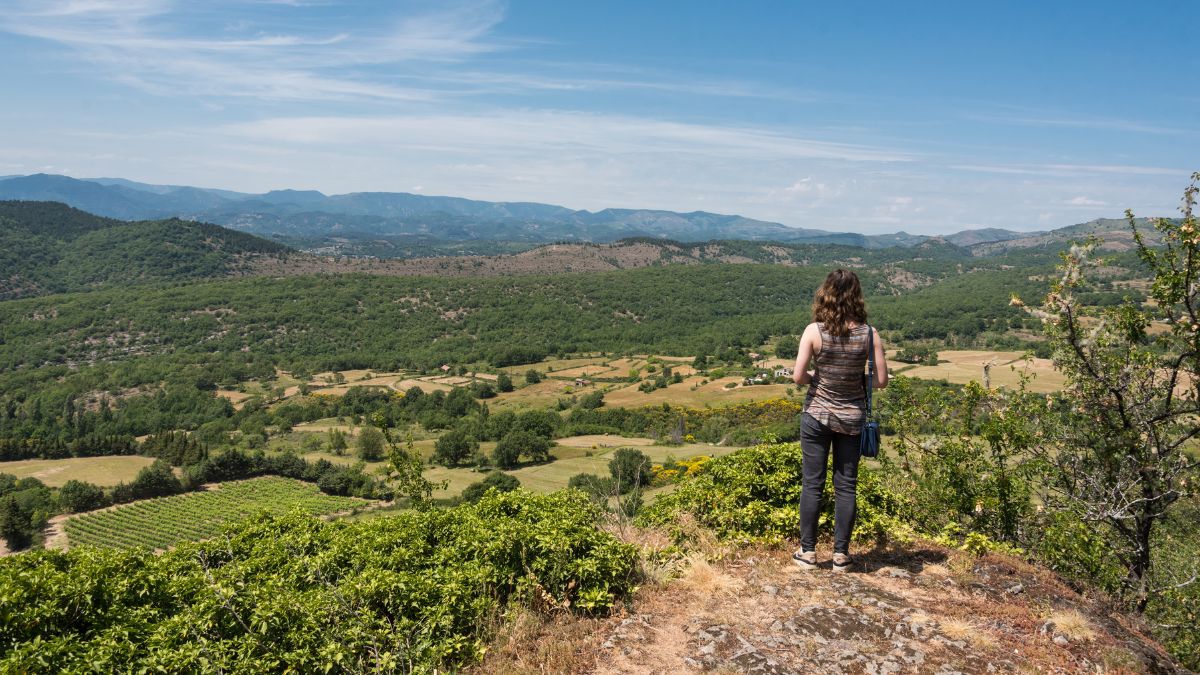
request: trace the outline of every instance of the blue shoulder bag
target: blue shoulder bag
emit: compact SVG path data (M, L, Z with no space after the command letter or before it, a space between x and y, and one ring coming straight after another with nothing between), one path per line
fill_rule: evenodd
M876 368L873 344L873 331L868 324L868 369L865 379L866 405L863 425L860 436L860 453L862 457L871 458L877 457L880 445L879 422L873 418L872 406L873 392L873 384Z

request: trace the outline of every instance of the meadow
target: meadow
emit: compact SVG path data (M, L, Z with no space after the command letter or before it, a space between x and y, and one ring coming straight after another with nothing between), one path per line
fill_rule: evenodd
M85 481L103 487L110 487L122 482L131 481L141 469L153 463L153 458L133 455L84 457L77 458L20 460L0 463L0 473L6 473L21 478L36 478L49 487L60 487L70 480Z

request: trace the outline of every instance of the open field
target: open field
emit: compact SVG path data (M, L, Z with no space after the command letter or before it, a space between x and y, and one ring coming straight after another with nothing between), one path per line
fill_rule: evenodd
M522 487L538 493L551 492L566 487L570 477L580 473L589 473L605 476L610 475L608 466L617 447L595 449L590 456L563 457L552 462L544 464L527 466L508 472L520 480ZM698 455L721 456L735 451L740 448L705 444L690 444L681 446L642 446L637 448L648 456L653 463L661 463L671 457L678 459L693 457ZM626 444L619 447L633 447L633 444ZM551 450L551 454L556 454L556 448Z
M653 463L662 463L669 458L682 459L702 455L715 457L731 453L741 448L706 444L687 444L680 446L654 446L649 439L596 435L595 439L605 439L614 445L599 445L595 450L574 446L554 447L550 453L558 459L548 463L524 466L507 472L520 480L522 487L538 493L546 493L565 488L570 478L578 473L589 473L605 476L609 475L608 465L617 449L623 447L635 447L647 455ZM445 491L435 492L434 497L453 497L459 495L465 487L484 478L487 474L467 468L448 469L440 467L431 467L425 471L425 476L432 480L450 479L450 487ZM575 443L594 437L575 437L575 439L562 439Z
M635 437L628 437L606 434L591 434L562 438L557 441L559 446L581 448L645 447L654 445L654 440L649 438Z
M0 473L7 473L22 478L30 477L37 478L50 487L60 487L68 481L75 480L85 481L104 487L113 486L119 483L132 481L141 469L153 463L154 459L141 456L125 455L123 456L105 456L44 460L40 459L0 462Z
M905 369L903 375L924 379L944 379L952 383L965 384L971 381L983 381L983 365L991 361L990 378L992 387L1017 387L1020 375L1028 368L1028 372L1035 376L1028 387L1034 392L1047 393L1061 390L1065 383L1063 376L1054 369L1051 360L1035 358L1026 363L1021 352L965 350L961 351L939 351L939 363L935 366L918 366ZM890 365L897 370L907 364L894 363Z
M226 524L263 511L280 515L296 509L315 515L334 513L374 503L368 500L323 494L315 485L291 479L278 477L262 477L241 481L223 483L204 491L140 501L70 517L61 523L71 546L83 544L120 548L144 546L155 549L162 549L181 541L205 539L219 534Z
M240 409L244 404L247 399L251 398L252 395L248 393L232 390L217 390L215 393L216 396L229 400L235 409Z
M501 393L495 398L489 399L488 404L493 411L504 410L521 411L540 408L553 408L559 398L570 395L566 390L590 392L594 388L588 387L576 389L570 383L559 380L548 379L533 385L523 385L511 392Z
M587 365L556 371L550 374L551 377L560 378L589 378L602 377L606 378L621 377L625 376L628 372L598 363L596 364Z
M739 376L725 377L702 384L704 377L692 376L677 384L672 384L665 388L646 393L640 391L635 383L606 394L604 404L615 407L638 407L665 403L695 408L729 405L751 401L786 397L788 389L796 389L790 385L742 385L743 378ZM726 388L730 383L736 386Z
M507 372L513 376L520 375L531 369L545 373L598 363L605 359L594 356L586 356L561 359L550 359L538 363L503 367L499 370Z

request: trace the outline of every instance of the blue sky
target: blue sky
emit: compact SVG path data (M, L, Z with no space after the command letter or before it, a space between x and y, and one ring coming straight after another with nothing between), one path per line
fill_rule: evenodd
M636 207L735 213L797 226L864 232L944 233L972 227L1050 228L1124 212L1172 216L1189 173L1200 169L1200 97L1194 84L1200 57L1192 44L1200 3L1190 2L668 2L390 2L99 0L0 0L0 88L0 174L47 172L254 191L288 187L334 193L381 190L556 203L573 208Z

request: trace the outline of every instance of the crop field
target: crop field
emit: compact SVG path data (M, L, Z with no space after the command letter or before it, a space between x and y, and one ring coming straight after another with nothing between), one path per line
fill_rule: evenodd
M221 484L218 489L140 501L103 510L70 517L61 524L71 546L88 545L115 548L148 547L154 549L163 549L181 541L205 539L218 535L227 524L263 511L279 515L297 509L313 515L328 514L370 504L368 500L323 494L315 485L291 479L278 477L264 477Z
M48 460L42 459L10 461L0 463L0 473L7 473L22 478L32 477L40 480L49 487L60 487L68 481L75 480L85 481L104 487L112 486L122 482L132 481L141 469L153 463L154 459L141 456L123 455L73 458Z

